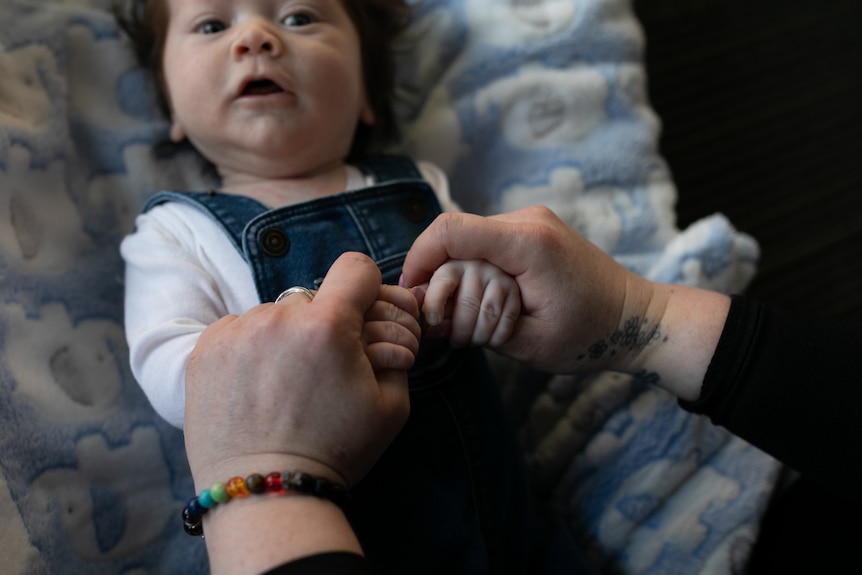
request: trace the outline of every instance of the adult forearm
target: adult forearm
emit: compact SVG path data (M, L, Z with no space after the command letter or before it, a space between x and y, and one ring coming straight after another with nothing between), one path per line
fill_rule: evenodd
M669 284L651 284L654 295L644 319L656 329L650 343L644 347L643 352L635 355L626 370L631 373L641 373L651 376L656 384L684 400L695 400L700 394L703 381L723 330L730 305L730 298L722 294L701 289Z
M858 325L803 316L743 298L735 298L718 348L706 375L701 395L693 402L682 402L684 408L703 414L812 479L844 493L857 502L862 502L856 488L862 476L862 435L858 432L862 402L862 387L855 384L858 367Z
M361 548L344 514L334 503L313 496L287 495L250 497L218 507L208 514L204 522L207 549L213 574L257 575L275 567L296 559L324 552L345 551L360 554Z

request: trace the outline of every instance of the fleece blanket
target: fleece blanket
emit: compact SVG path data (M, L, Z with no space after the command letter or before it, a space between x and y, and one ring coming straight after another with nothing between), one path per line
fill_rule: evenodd
M180 433L157 418L131 376L122 329L122 266L117 247L147 196L160 189L203 186L198 166L184 159L156 160L150 146L166 132L147 76L138 66L108 11L110 0L1 0L0 17L0 572L7 574L191 574L208 572L203 541L185 536L178 513L193 491ZM552 207L568 223L628 267L651 278L733 292L742 290L755 272L757 244L716 213L681 231L674 220L675 190L670 172L656 150L660 124L647 102L642 55L644 40L628 0L416 0L415 21L399 48L398 109L404 128L403 151L436 162L450 174L455 199L468 211L490 214L539 203ZM699 417L682 412L673 399L647 382L611 373L562 377L533 372L495 359L501 375L501 389L517 423L537 492L559 507L574 538L606 573L735 573L745 560L779 468L775 461Z

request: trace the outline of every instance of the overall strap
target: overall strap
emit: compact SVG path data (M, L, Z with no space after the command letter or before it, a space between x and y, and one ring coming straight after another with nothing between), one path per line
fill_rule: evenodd
M221 194L213 191L205 192L186 192L164 191L156 194L148 199L141 211L145 213L157 205L172 201L176 201L199 209L210 216L228 236L243 258L247 259L243 244L244 231L249 222L268 211L268 207L251 198L228 194ZM392 182L411 180L425 181L412 159L402 155L378 155L360 158L351 162L362 171L372 176L377 185Z
M222 194L214 192L185 192L165 191L152 195L141 210L145 213L158 205L172 201L186 204L196 208L209 215L227 235L240 254L245 258L243 247L243 233L248 222L269 210L266 206L251 198L229 194Z

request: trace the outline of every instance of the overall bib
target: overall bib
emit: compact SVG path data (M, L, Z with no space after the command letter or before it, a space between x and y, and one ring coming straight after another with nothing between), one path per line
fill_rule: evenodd
M415 365L409 372L411 414L405 427L372 470L352 491L352 500L345 512L375 573L399 575L440 574L527 573L532 515L523 459L481 349L451 349L446 342L423 342ZM150 199L145 210L165 201L179 201L199 207L225 230L250 267L261 302L274 301L281 291L295 284L316 290L331 265L345 250L367 253L381 269L384 284L396 284L405 255L415 239L441 211L435 195L409 158L383 155L355 164L366 173L374 176L376 185L273 210L250 198L226 194L162 192Z

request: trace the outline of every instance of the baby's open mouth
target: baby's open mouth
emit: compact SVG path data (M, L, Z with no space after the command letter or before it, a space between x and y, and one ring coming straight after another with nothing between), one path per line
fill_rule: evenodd
M249 95L253 96L258 95L265 95L283 92L284 90L274 82L266 79L255 80L248 83L244 88L242 94L244 96Z

